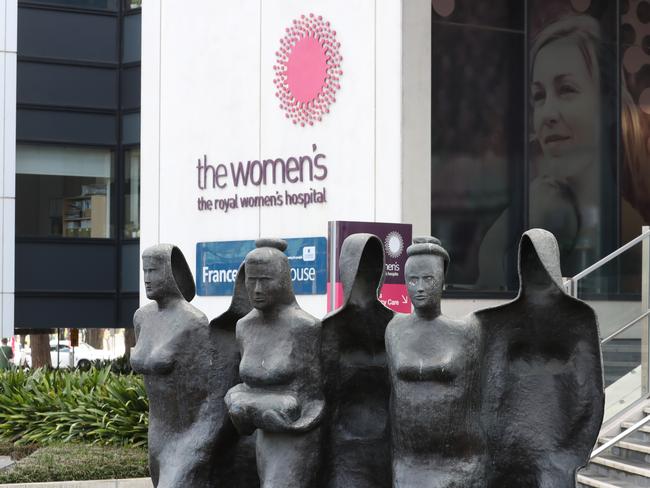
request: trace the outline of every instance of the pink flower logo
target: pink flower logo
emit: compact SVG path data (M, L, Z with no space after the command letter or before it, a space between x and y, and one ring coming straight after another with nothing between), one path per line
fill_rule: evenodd
M330 111L330 106L336 101L335 94L340 88L341 67L342 57L339 52L340 44L336 39L336 31L332 30L329 22L313 14L303 15L299 19L294 20L292 26L286 29L286 34L281 40L280 50L276 52L277 63L274 67L275 73L274 83L277 89L276 96L280 101L280 107L294 124L312 125Z

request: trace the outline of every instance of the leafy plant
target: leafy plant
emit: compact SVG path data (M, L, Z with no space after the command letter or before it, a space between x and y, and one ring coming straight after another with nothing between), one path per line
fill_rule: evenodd
M136 446L146 446L148 425L148 402L142 378L133 374L119 375L111 373L111 367L86 371L37 369L33 371L15 370L5 370L0 373L0 438L10 441L18 445L29 444L47 444L59 442L79 442Z

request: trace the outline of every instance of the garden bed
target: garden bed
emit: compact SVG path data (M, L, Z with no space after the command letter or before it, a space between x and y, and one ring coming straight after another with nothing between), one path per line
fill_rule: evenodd
M0 483L24 483L52 481L87 480L103 480L129 478L143 478L149 476L147 453L146 449L78 444L63 444L42 447L20 460L12 467L0 473Z

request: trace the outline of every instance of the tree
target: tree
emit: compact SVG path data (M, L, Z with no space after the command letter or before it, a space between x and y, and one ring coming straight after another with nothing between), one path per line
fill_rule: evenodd
M49 334L45 333L41 333L37 334L33 333L30 336L31 355L32 361L32 367L36 368L48 366L51 367L50 343Z
M130 360L130 354L131 348L135 346L136 343L135 332L133 328L124 328L124 337L125 353L124 355L127 360Z
M105 329L101 328L88 328L86 335L86 342L91 346L97 349L104 349L104 341L103 343Z

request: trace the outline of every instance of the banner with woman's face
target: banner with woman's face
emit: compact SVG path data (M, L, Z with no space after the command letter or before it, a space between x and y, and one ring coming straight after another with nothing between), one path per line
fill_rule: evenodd
M648 154L650 99L650 59L641 48L645 30L643 1L613 2L606 0L497 0L490 3L490 9L471 8L478 3L460 0L449 2L433 0L433 71L432 230L451 250L461 249L460 261L453 256L448 281L451 287L492 290L513 289L516 284L516 237L526 228L540 227L552 231L560 242L564 276L572 276L640 233L641 224L650 222L650 160Z
M556 235L561 249L565 274L570 277L599 259L605 250L612 250L616 243L606 240L614 226L615 214L607 209L615 207L615 193L602 184L616 180L616 93L614 89L616 76L615 58L607 55L615 50L606 37L609 30L607 11L590 2L545 1L535 0L530 2L528 47L529 101L529 201L528 226L548 229Z

